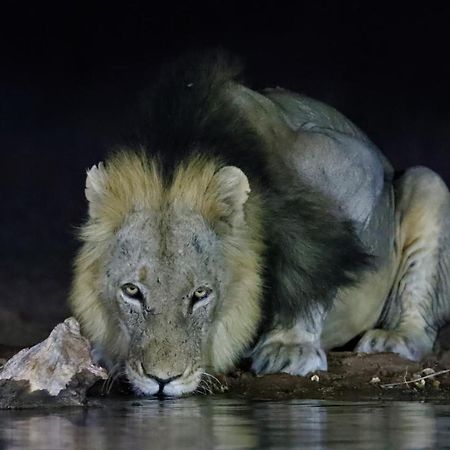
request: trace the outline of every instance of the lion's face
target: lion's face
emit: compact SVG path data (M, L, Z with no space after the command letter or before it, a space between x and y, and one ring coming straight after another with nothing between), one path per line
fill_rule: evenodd
M143 155L123 152L103 165L95 166L87 173L86 196L89 202L89 219L82 229L83 246L77 256L70 304L85 333L112 369L123 369L137 392L149 395L159 393L178 396L196 390L206 372L228 370L251 342L257 329L261 313L261 258L263 247L259 232L259 217L251 201L247 202L249 187L247 178L239 169L229 166L223 167L213 161L195 158L180 166L171 179L163 182L157 165Z
M126 351L124 361L127 377L136 390L144 394L163 393L169 395L178 395L195 390L209 364L207 352L209 331L216 307L221 301L222 290L229 277L221 252L219 239L200 215L188 209L172 208L162 213L139 212L131 214L119 232L104 269L103 280L103 300L108 303L109 313L115 315L124 339Z

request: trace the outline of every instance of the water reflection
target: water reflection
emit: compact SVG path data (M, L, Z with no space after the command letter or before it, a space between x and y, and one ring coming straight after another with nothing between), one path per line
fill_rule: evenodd
M63 410L46 413L31 411L0 411L0 448L62 449L191 449L319 449L326 448L339 449L364 448L403 449L448 448L450 440L450 406L411 402L385 403L378 402L368 403L305 401L273 402L251 402L217 396L176 400L140 400L137 406L133 400L109 400L103 403L103 408L83 410Z

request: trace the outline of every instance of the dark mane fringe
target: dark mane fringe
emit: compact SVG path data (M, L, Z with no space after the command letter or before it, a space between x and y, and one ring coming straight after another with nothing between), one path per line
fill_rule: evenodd
M146 116L144 133L146 145L153 151L158 152L166 166L197 152L215 155L231 164L239 164L241 168L256 174L255 165L255 158L260 159L258 169L261 174L263 140L253 129L244 111L231 101L228 90L232 83L238 83L242 72L242 66L240 60L221 50L209 50L201 53L190 53L167 64L163 67L149 97L144 103L144 112Z
M303 182L291 167L274 167L269 165L267 155L273 150L253 128L246 111L233 102L227 90L231 83L236 83L241 73L241 63L225 53L215 51L199 54L189 54L165 66L162 70L145 107L146 119L145 135L148 148L153 152L159 153L168 175L178 162L194 153L204 153L218 157L227 163L240 167L248 175L253 190L260 190L265 201L263 214L265 223L266 240L270 249L267 260L267 315L270 320L275 315L284 323L291 323L299 314L310 316L318 303L326 310L332 306L337 289L355 284L360 274L374 266L374 258L368 255L359 239L352 223L336 216L333 212L335 208L328 199ZM285 180L281 186L276 186L274 179Z
M375 257L367 252L359 238L351 221L337 218L332 212L332 206L326 198L307 187L297 184L290 192L280 196L271 195L268 202L271 215L273 219L270 223L270 237L267 278L271 287L266 304L266 317L271 318L276 317L281 324L293 324L298 314L310 319L315 312L314 304L320 304L327 312L334 302L338 289L348 287L357 284L361 273L375 268L377 262Z

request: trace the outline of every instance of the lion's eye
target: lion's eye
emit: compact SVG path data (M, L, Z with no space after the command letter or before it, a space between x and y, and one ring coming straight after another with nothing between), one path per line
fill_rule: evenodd
M121 289L124 294L131 298L140 300L144 297L143 296L139 288L135 285L131 283L126 283L128 284L123 285Z
M207 297L209 293L209 291L208 289L204 287L200 287L195 290L194 293L193 299L196 300L201 300Z
M194 291L192 298L192 306L195 306L195 304L202 301L207 299L211 292L211 289L207 287L201 286Z
M212 291L209 287L201 286L194 291L192 295L190 303L189 310L190 313L194 312L197 308L205 305L208 303L209 297Z

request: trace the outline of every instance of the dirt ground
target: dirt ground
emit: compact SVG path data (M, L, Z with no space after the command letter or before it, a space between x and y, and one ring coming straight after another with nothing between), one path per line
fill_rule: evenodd
M410 362L394 354L387 353L367 355L350 352L332 352L328 354L328 372L318 372L305 377L291 376L287 374L280 374L257 376L246 370L239 370L226 376L218 377L223 386L222 390L236 396L254 399L298 399L303 398L316 399L363 400L369 399L392 400L439 400L448 401L450 397L450 351L446 351L438 357L430 357L420 363Z

